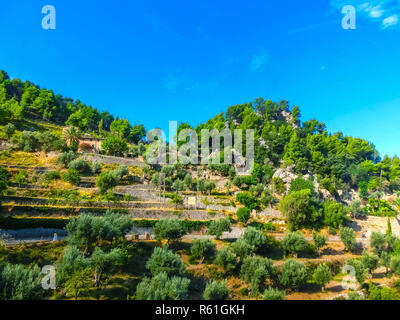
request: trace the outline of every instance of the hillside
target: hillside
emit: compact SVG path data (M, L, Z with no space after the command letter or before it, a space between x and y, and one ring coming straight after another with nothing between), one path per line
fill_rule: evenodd
M300 109L283 100L278 103L259 98L252 102L233 106L195 128L188 123L179 123L178 133L185 129L194 129L200 138L204 129L254 130L254 168L249 175L238 175L231 164L175 164L151 165L146 161L150 147L144 128L72 99L63 97L28 81L10 78L3 70L0 74L0 237L4 245L0 246L0 262L23 266L55 264L62 276L57 290L41 294L50 299L80 298L71 287L81 280L85 287L83 298L106 299L156 298L144 288L150 287L157 291L158 282L179 281L178 289L164 299L202 299L209 280L213 280L229 292L224 298L237 299L262 299L264 291L290 299L330 299L348 295L348 288L337 289L343 277L341 267L347 263L364 262L362 272L370 271L372 284L356 289L365 296L370 297L377 284L388 288L393 296L399 297L397 277L400 271L396 263L400 255L400 228L397 216L400 205L400 161L398 157L382 157L371 142L337 133L329 133L325 124L314 119L302 122ZM176 262L177 269L161 275L145 264L152 254L158 254ZM300 280L285 279L285 269L294 263L304 271ZM329 265L328 281L320 283L313 276L318 265ZM108 264L100 273L94 260L104 254L111 261L119 261L114 269ZM170 247L161 253L157 251L167 240ZM54 233L58 234L58 241L51 242ZM377 260L373 267L365 261ZM222 150L216 157L224 159ZM86 279L94 278L94 285Z

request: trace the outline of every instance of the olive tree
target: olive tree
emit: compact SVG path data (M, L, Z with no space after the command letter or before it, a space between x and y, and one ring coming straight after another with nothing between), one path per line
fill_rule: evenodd
M391 270L394 274L399 275L400 275L400 256L394 256L391 258L390 267Z
M153 253L149 259L146 264L146 268L150 271L153 276L160 273L165 272L169 276L180 276L185 274L186 268L179 256L179 255L171 251L166 245L162 247L156 247L153 252Z
M90 264L95 271L94 276L95 286L100 288L101 284L101 279L103 274L107 272L111 272L117 266L123 264L123 256L121 251L118 247L113 249L107 253L102 250L98 247L96 247L93 253L90 258Z
M382 252L386 249L386 242L385 235L384 235L380 232L372 232L370 239L370 244L371 248L373 248L375 253L379 256L381 256Z
M314 283L315 283L322 286L322 291L325 291L325 286L331 279L332 281L332 274L330 268L327 264L323 263L321 264L319 264L313 274L313 279Z
M303 227L308 226L313 224L319 215L317 210L315 207L311 192L308 188L303 190L297 191L289 194L283 197L280 202L280 209L287 220L291 230L297 230Z
M43 298L44 291L41 284L42 276L40 269L36 266L30 268L26 268L22 265L14 265L7 262L0 273L0 299L5 300L37 300Z
M386 269L386 275L388 272L388 270L390 266L391 260L391 256L387 251L383 251L381 254L380 261L380 265L385 267Z
M248 257L244 259L242 264L240 273L241 279L251 284L251 289L252 293L257 294L261 286L265 281L269 277L273 276L275 273L275 269L273 265L271 260L267 258L255 257Z
M320 249L324 247L325 246L327 241L327 237L315 231L313 231L313 242L318 254L320 253Z
M250 218L250 209L249 209L245 207L243 208L239 208L236 214L237 217L239 221L245 224L247 223Z
M345 266L349 266L352 267L354 272L353 273L356 279L360 286L363 284L366 278L366 275L367 271L364 265L361 260L357 259L348 259L346 262Z
M152 278L144 278L138 285L136 289L136 300L183 300L187 299L190 280L186 278L175 276L171 277L170 278L166 272L160 272Z
M220 282L214 280L210 280L212 281L208 282L204 291L203 296L205 300L225 300L227 299L229 295L229 291L227 286L227 282L228 281L224 280Z
M344 245L345 245L346 249L350 251L354 251L356 243L355 233L354 230L348 227L341 227L340 230L340 238Z
M243 235L243 240L247 242L248 244L252 246L254 252L257 253L263 253L269 249L270 249L271 245L269 240L265 234L261 231L253 227L247 227Z
M378 256L374 254L368 254L365 250L362 255L362 256L361 260L366 270L369 272L371 278L374 270L378 267L379 263L379 256Z
M286 288L296 289L302 286L306 282L308 274L307 269L305 265L293 259L289 259L285 261L280 274L279 279L280 283Z
M301 232L302 231L297 231L295 232L290 232L286 234L281 243L282 247L284 250L286 252L293 255L298 253L304 250L308 247L308 244L304 236Z
M81 251L75 246L67 246L64 251L60 259L57 263L57 275L56 279L57 285L60 285L67 281L71 275L77 272L81 271L85 269L89 266L89 260L85 259Z
M223 267L225 271L230 271L234 269L236 265L237 259L237 258L234 252L229 248L225 246L218 250L217 255L215 260L215 264Z
M67 279L64 286L64 290L67 297L73 297L76 301L80 297L88 297L90 292L90 287L92 286L92 282L90 279L92 271L88 268L85 269L77 270L72 273Z
M180 240L186 233L182 223L180 220L176 219L165 218L158 221L155 225L153 229L153 232L155 235L156 240L160 241L166 238L168 243Z
M195 259L199 259L201 264L206 260L212 259L215 255L216 250L216 246L211 239L197 239L193 241L191 249L191 254Z
M232 242L231 246L230 246L232 250L240 259L240 261L243 261L246 257L251 255L253 250L253 248L247 241L242 238L238 238L233 244Z
M222 236L223 232L230 232L231 230L231 224L228 218L222 218L218 220L213 220L210 224L208 229L209 233L209 234L213 235L218 239Z
M117 186L120 180L120 177L115 171L111 170L110 171L106 171L101 173L97 179L96 184L99 189L101 194L105 194L110 190Z
M84 250L84 255L87 257L92 250L95 242L101 239L111 241L119 239L123 237L131 230L133 223L131 219L108 211L104 217L98 217L88 214L82 214L75 218L70 219L66 227L68 234L67 240L71 245L75 245Z

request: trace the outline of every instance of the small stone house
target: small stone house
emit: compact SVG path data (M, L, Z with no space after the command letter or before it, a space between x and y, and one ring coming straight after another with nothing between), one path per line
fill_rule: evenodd
M101 147L101 146L103 139L101 138L97 138L86 135L81 137L80 136L78 151L81 152L89 152L100 153Z

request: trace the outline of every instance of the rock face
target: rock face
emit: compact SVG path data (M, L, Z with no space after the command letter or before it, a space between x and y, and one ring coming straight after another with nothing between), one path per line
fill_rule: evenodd
M285 183L285 184L290 185L298 176L294 171L294 166L289 166L285 168L280 168L274 173L273 178L278 177L282 179ZM302 177L305 179L309 179L310 177L313 182L316 191L320 193L320 196L324 199L332 199L333 201L334 197L328 191L322 188L321 187L317 181L317 179L313 176L309 174L307 174Z
M292 113L289 111L282 111L282 115L288 123L292 124L293 129L294 128L298 128L299 127L298 124L294 123Z
M4 140L0 140L0 151L7 150L10 148L11 148L11 144L8 141Z
M294 173L292 169L293 169L293 166L290 166L286 168L280 168L276 170L273 176L273 178L277 178L278 177L282 179L286 184L291 184L291 182L297 178L297 174Z

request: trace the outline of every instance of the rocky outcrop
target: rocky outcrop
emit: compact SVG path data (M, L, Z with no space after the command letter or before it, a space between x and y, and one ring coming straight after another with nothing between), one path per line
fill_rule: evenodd
M293 172L293 170L294 166L289 166L285 168L280 168L276 170L273 176L273 178L279 178L283 180L286 184L291 184L292 181L297 178L298 175Z
M281 113L284 118L285 118L286 122L292 124L292 127L295 128L295 129L299 127L298 124L297 124L293 121L293 117L291 112L290 111L286 111L284 109Z

